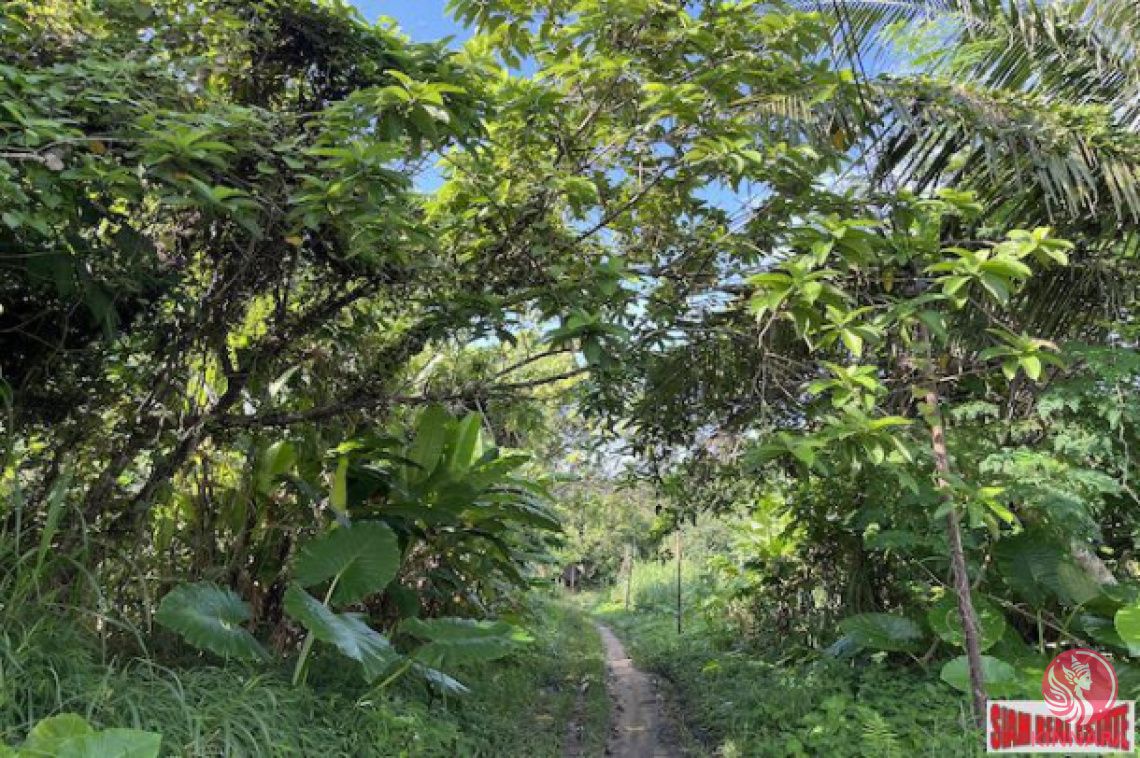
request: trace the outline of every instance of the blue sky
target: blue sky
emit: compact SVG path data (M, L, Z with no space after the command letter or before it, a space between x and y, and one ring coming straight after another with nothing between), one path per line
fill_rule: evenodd
M435 40L447 36L464 37L467 33L445 12L446 0L353 0L353 2L369 20L374 20L381 16L389 16L396 19L403 31L413 39L419 41Z

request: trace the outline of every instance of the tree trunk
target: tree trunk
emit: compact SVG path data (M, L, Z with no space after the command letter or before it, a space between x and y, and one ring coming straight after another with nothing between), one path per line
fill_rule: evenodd
M951 502L946 518L953 586L956 594L960 621L963 629L970 679L974 720L979 729L984 727L987 697L985 692L978 619L972 601L969 577L963 546L958 511ZM939 488L947 487L950 469L942 419L940 398L936 386L932 384L926 395L926 402L929 406L932 450ZM944 501L949 503L949 494L943 494Z
M633 563L632 548L626 544L624 557L625 567L625 576L626 580L624 604L626 612L630 609Z
M680 524L678 523L675 539L676 565L676 624L678 636L682 633L682 542Z

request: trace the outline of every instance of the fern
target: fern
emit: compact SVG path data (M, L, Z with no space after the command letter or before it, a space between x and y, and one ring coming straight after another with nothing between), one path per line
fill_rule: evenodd
M905 754L901 740L884 717L875 710L867 706L856 706L857 717L862 730L864 754L879 756L883 758L902 758Z

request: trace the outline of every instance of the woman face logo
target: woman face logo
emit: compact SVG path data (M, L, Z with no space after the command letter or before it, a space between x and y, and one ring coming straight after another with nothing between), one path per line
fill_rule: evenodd
M1083 647L1062 652L1046 668L1042 688L1045 699L1052 713L1061 719L1083 725L1090 723L1097 716L1115 705L1118 685L1115 672L1106 658L1098 652Z

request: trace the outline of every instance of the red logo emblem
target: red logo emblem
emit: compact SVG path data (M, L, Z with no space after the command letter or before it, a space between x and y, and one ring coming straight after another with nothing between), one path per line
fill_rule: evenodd
M1117 677L1112 666L1104 656L1093 650L1085 648L1076 648L1062 652L1053 659L1045 670L1042 687L1045 700L1051 712L1060 719L1084 726L1115 705L1118 689Z

